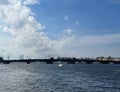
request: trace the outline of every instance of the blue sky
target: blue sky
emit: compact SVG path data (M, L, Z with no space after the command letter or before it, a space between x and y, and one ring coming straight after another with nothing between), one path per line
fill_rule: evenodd
M97 34L104 34L119 33L120 27L120 11L119 13L120 8L120 4L115 3L110 0L62 0L58 1L54 0L41 0L40 4L32 6L31 7L34 12L36 15L36 19L46 25L46 27L45 31L49 32L49 35L53 37L55 34L59 33L65 29L65 28L69 28L73 29L75 34L81 35L92 34L92 35ZM68 20L64 20L65 15L66 16L68 16ZM76 22L79 22L78 26L77 24L76 26Z
M1 0L0 3L0 38L1 42L0 47L0 56L6 57L8 55L12 57L17 58L20 54L24 54L25 56L30 55L35 58L45 57L51 54L51 55L62 56L73 56L82 57L89 56L87 57L98 56L120 56L120 5L120 1L118 0L11 0Z

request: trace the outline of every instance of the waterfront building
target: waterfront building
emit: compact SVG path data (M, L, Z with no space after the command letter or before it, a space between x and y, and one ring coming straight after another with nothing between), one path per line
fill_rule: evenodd
M108 57L100 56L102 57L97 57L96 60L100 60L107 61L105 60L110 61L114 60L113 57L109 56Z

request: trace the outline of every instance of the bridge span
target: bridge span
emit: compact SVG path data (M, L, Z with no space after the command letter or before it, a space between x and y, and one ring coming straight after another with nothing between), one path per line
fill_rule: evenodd
M25 63L30 64L32 62L44 62L48 64L52 64L56 62L66 63L69 64L82 63L90 64L95 63L108 64L120 64L120 61L107 60L103 60L89 59L83 59L69 58L65 59L61 58L56 59L52 58L48 59L26 59L18 60L20 59L16 60L1 60L0 62L4 64L8 64L14 62L27 62Z

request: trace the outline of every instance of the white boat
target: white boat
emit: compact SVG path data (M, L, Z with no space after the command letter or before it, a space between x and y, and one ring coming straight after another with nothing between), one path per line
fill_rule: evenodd
M58 64L58 67L62 67L64 65L62 64Z

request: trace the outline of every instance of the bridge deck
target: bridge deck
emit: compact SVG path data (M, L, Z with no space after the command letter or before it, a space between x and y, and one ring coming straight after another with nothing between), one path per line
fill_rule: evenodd
M91 64L96 62L104 64L110 64L111 63L116 64L120 64L120 61L115 61L103 60L105 61L101 60L95 60L89 59L91 60L83 59L24 59L20 60L4 60L0 62L3 62L4 64L8 64L12 62L26 62L28 64L31 62L45 62L49 64L52 64L54 62L60 62L58 61L63 62L67 62L69 64L75 64L76 62L80 63L83 62L87 64Z

